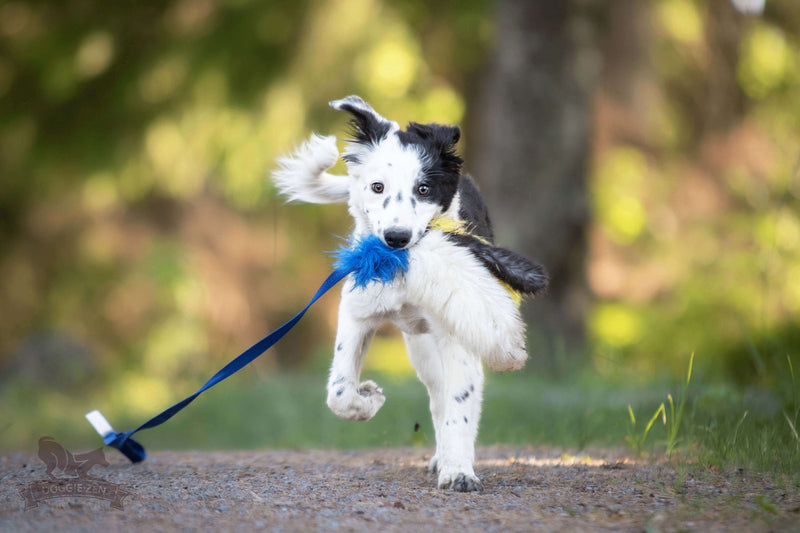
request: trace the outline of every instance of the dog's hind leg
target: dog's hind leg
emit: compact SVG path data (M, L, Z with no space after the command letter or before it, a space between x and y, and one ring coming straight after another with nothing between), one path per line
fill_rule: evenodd
M372 381L359 382L360 375L366 351L378 325L375 321L358 319L352 316L347 307L348 295L345 289L339 311L339 319L333 360L327 387L327 405L338 417L348 420L364 421L373 417L385 402L385 398L381 389Z
M425 386L428 392L430 409L435 433L436 451L429 464L429 471L438 472L439 449L442 427L444 427L444 366L439 356L438 349L433 336L429 334L413 334L403 333L410 361L416 372L419 379Z
M436 453L430 462L430 468L438 472L438 487L464 492L483 490L483 485L474 472L474 449L480 415L484 377L480 359L470 354L459 345L444 336L425 335L405 335L410 358L421 380L427 387L430 399L430 405L436 436Z

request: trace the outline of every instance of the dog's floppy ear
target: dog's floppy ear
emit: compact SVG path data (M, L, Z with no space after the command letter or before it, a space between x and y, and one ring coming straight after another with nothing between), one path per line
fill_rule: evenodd
M421 138L432 143L435 146L441 149L453 149L456 143L460 140L461 132L459 126L442 125L434 123L428 124L422 124L414 122L410 122L408 126L408 131L416 133Z
M392 129L397 127L396 123L391 122L380 115L360 97L352 95L339 100L332 101L328 104L335 109L345 111L352 115L351 124L353 138L349 141L357 144L370 147L375 145L385 138ZM357 153L349 151L342 157L349 162L358 162Z
M461 132L459 126L442 125L434 123L428 124L422 124L414 122L410 122L405 132L400 133L402 142L423 144L428 151L437 155L438 163L444 170L459 175L463 161L456 152L456 143L460 140Z

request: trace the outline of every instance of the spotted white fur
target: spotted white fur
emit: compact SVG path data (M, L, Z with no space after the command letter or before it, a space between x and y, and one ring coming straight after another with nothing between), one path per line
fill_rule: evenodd
M314 135L290 156L280 159L280 168L272 174L276 185L289 199L315 203L346 202L355 223L354 236L375 234L391 246L407 248L409 256L409 272L387 284L372 283L362 290L353 290L353 280L346 280L342 292L334 354L327 387L327 404L334 413L347 420L367 420L373 417L386 400L381 389L372 381L359 381L367 346L378 327L388 320L402 331L414 369L427 388L436 438L436 450L429 467L438 473L438 487L463 491L482 490L482 483L473 470L474 445L478 429L484 380L482 362L493 369L503 371L520 369L526 361L525 328L511 295L468 249L451 241L445 234L428 226L434 218L445 213L457 219L461 203L457 192L449 200L449 206L425 200L418 189L430 156L419 145L402 143L397 134L400 126L383 118L358 97L350 97L330 103L335 108L362 114L381 135L372 143L352 142L343 154L349 166L347 176L333 176L326 171L337 160L335 138ZM400 232L408 241L395 242Z

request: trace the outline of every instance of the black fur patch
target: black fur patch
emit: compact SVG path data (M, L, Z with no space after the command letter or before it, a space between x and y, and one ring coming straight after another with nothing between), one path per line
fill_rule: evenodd
M420 185L427 185L430 191L424 196L415 191L414 196L417 201L437 203L445 210L449 207L452 200L458 189L461 167L463 160L456 153L455 146L460 138L460 129L456 126L445 126L437 124L422 124L411 122L405 131L398 131L397 135L401 143L405 146L415 146L420 153L423 166L422 171L423 175L416 185L415 190Z
M457 403L463 403L470 395L470 391L466 390L462 393L454 397Z
M525 294L534 295L542 294L546 290L549 280L548 276L544 267L533 262L524 256L510 250L484 243L472 236L447 233L448 239L458 245L468 248L487 268L496 278L506 283L515 290Z
M353 104L345 102L338 108L353 115L349 123L351 129L349 142L363 145L372 148L382 140L386 138L391 128L391 123L385 120L381 120L372 113L364 110L353 103ZM349 163L358 164L359 162L358 157L352 154L344 154L343 159Z
M477 186L473 180L469 175L466 174L461 177L458 190L460 202L459 211L458 215L461 220L466 220L472 233L485 239L491 242L495 240L487 208L480 194Z

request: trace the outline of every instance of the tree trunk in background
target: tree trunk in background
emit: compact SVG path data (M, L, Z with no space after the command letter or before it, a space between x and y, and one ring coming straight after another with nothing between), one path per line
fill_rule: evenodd
M470 119L472 143L468 146L475 175L489 206L498 244L515 249L545 265L551 276L550 293L526 305L523 310L531 335L531 366L557 368L577 361L583 352L588 291L585 279L589 209L587 185L590 123L590 92L598 72L598 61L593 42L594 25L579 7L585 3L577 1L546 2L523 0L502 0L495 7L495 44L473 105L474 114Z
M710 57L708 74L700 79L706 83L702 96L702 102L700 111L702 123L699 132L702 136L723 132L739 122L744 112L745 100L737 81L737 70L739 63L739 52L747 19L737 12L731 2L726 0L712 0L707 6L708 11L706 33L706 39Z

